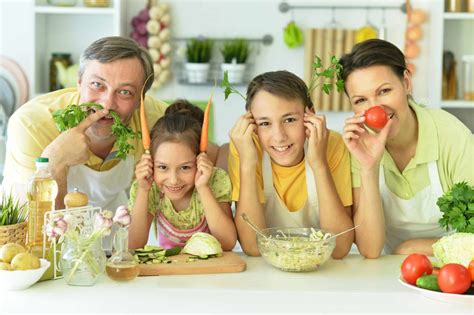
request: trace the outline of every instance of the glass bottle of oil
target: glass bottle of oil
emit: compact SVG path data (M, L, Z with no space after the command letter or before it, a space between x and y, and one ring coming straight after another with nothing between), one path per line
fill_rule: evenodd
M58 193L58 186L48 169L49 163L48 158L40 157L36 159L36 171L28 186L27 196L28 202L28 222L27 245L29 251L39 257L43 257L43 237L44 215L47 212L55 209L55 200ZM49 241L45 247L49 250Z
M116 232L114 236L113 245L113 253L111 257L107 260L106 267L106 272L109 277L114 280L121 281L127 281L135 279L139 273L139 267L138 262L133 255L129 252L128 247L128 227L120 227Z

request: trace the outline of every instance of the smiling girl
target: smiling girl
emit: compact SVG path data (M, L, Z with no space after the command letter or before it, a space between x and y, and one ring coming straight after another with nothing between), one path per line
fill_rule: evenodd
M246 113L240 117L230 132L229 172L233 185L232 199L237 203L235 220L240 243L245 253L249 255L259 255L255 233L240 216L245 212L251 220L261 228L272 227L318 227L331 232L339 232L352 227L351 210L352 199L351 192L349 155L340 135L327 129L324 115L314 113L306 84L298 76L286 71L277 71L262 74L254 78L247 88ZM353 241L353 232L339 236L333 255L336 259L347 255Z
M439 225L438 220L443 216L436 204L437 199L457 182L464 181L474 185L474 168L472 167L474 142L473 136L469 129L451 114L439 109L428 109L416 103L411 96L412 86L411 75L407 69L403 53L394 45L385 41L376 39L366 41L355 46L350 53L341 58L346 92L350 100L355 115L347 120L343 135L344 140L353 157L352 173L354 204L354 224L362 223L355 233L356 243L362 255L372 258L378 257L385 246L385 253L406 254L417 252L433 255L431 245L441 236L446 233ZM389 119L387 124L382 128L369 131L364 127L365 119L364 115L367 110L377 105L382 107Z
M192 104L182 100L169 105L164 116L157 121L151 132L151 149L152 155L144 154L135 169L136 180L131 187L130 206L132 210L132 222L130 226L129 243L131 248L143 247L147 242L151 224L155 221L159 243L163 248L170 248L176 246L184 246L185 242L196 232L207 232L216 237L222 246L223 250L231 250L236 242L236 232L232 217L230 205L231 195L231 186L229 176L221 169L215 168L206 153L199 153L199 146L201 131L201 122L202 111L197 115L198 108L193 108Z

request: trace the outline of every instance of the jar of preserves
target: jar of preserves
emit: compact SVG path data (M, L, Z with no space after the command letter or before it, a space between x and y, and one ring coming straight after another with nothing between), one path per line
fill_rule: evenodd
M55 63L57 62L61 62L66 68L70 66L72 64L71 55L72 54L66 53L52 53L52 56L50 61L49 70L49 76L50 82L49 87L49 91L53 91L64 88L60 83L59 80L59 75L57 67Z
M108 7L109 5L109 0L84 0L84 5L88 7Z
M55 6L75 6L77 2L76 0L47 0L48 4Z

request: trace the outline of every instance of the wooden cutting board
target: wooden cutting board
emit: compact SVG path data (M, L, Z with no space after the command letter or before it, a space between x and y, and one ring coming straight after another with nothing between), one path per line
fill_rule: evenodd
M228 273L241 272L246 269L246 263L240 256L240 255L234 252L224 252L221 257L206 259L208 260L198 260L191 262L186 262L189 256L186 254L181 254L169 257L174 262L166 264L144 264L140 265L140 272L139 276L173 275L196 274Z

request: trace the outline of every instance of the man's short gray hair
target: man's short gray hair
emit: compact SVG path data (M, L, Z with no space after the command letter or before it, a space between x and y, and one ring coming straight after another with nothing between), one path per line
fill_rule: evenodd
M86 49L81 56L80 60L79 77L81 78L89 61L96 60L103 64L115 61L120 59L137 57L142 63L144 70L144 82L149 77L144 89L144 93L150 89L154 79L154 75L153 62L151 57L146 49L142 47L132 39L118 36L112 36L110 37L105 37L97 40L88 47Z

